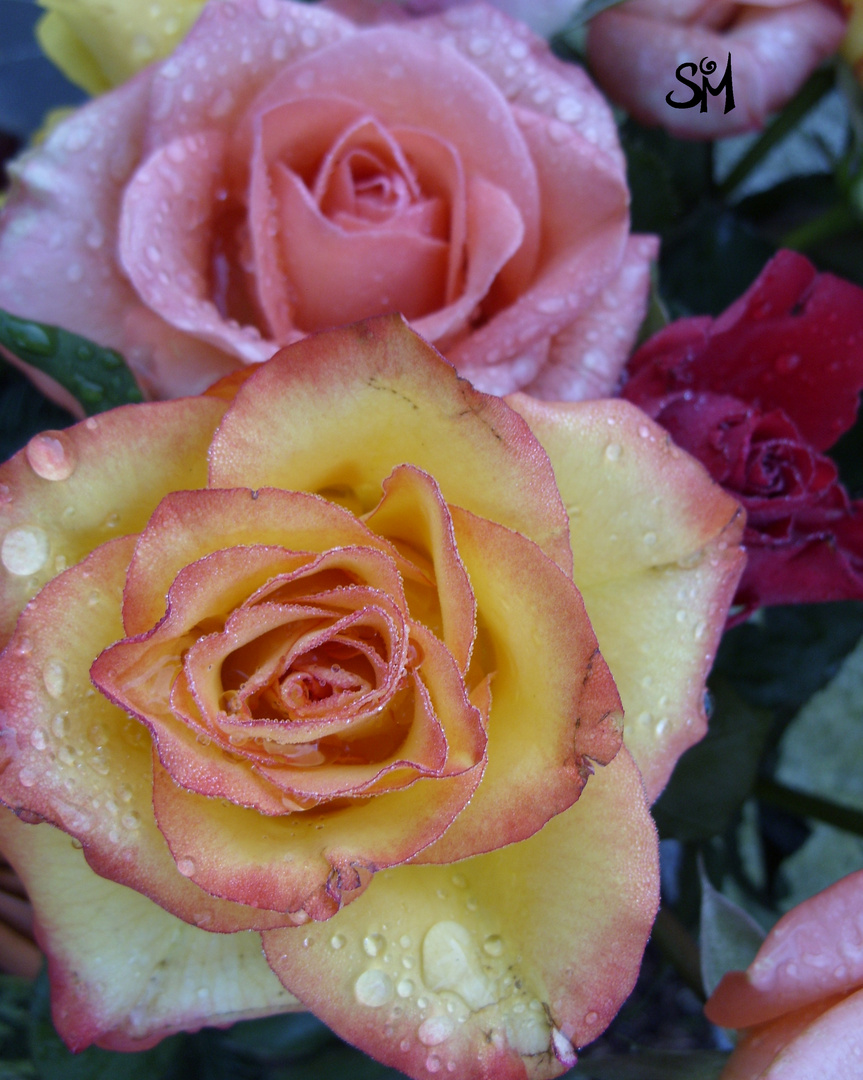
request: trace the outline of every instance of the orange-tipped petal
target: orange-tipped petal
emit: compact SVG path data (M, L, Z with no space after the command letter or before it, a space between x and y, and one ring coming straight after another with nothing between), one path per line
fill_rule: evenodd
M47 432L33 437L27 447L0 468L0 647L9 639L19 610L60 570L79 561L98 545L114 537L140 532L159 501L169 490L206 485L206 449L226 406L217 400L192 399L167 403L121 407L59 432Z
M442 359L435 361L426 344L397 316L387 316L304 339L257 371L239 390L214 439L210 453L210 484L214 487L272 487L318 493L344 501L359 512L371 511L380 499L382 483L396 465L413 464L435 477L448 504L462 506L530 537L566 571L571 568L566 517L546 455L519 417L498 400L478 393Z
M522 537L458 509L452 509L458 544L477 598L482 674L490 674L489 761L484 781L471 802L440 841L418 856L418 862L450 862L527 838L578 799L596 761L606 765L621 748L620 700L599 650L578 591L552 561Z
M593 1040L605 1028L633 986L658 901L656 835L646 807L639 773L624 751L591 778L580 800L527 841L451 866L411 866L380 873L363 895L324 924L264 934L267 959L286 986L340 1035L417 1080L437 1071L469 1080L524 1080L532 1076L557 1076L575 1061L574 1047Z
M650 800L657 798L681 753L705 734L704 686L745 559L740 544L744 517L737 503L714 483L700 464L672 444L662 429L623 400L552 405L517 394L507 400L524 416L550 456L570 519L575 581L581 591L601 649L620 692L625 714L625 741L643 773Z
M725 975L706 1006L709 1018L715 1023L728 1027L752 1027L836 994L846 994L863 985L863 954L859 948L860 929L863 924L863 870L844 878L787 912L772 929L746 972L732 972Z
M47 824L25 825L7 810L0 810L0 846L21 876L39 913L37 938L47 954L53 990L52 1008L55 1027L73 1051L94 1042L107 1048L130 1051L144 1049L175 1031L194 1030L206 1024L222 1024L301 1007L274 977L263 958L259 934L248 932L218 934L185 924L141 894L91 872L75 840Z

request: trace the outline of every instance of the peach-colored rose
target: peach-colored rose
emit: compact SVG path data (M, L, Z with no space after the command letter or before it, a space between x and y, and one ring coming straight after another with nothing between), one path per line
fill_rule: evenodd
M742 564L737 505L633 405L618 401L549 406L517 394L511 404L477 392L396 316L306 338L262 366L230 377L205 397L124 407L35 439L0 470L0 569L2 750L0 841L32 897L53 981L55 1022L69 1044L136 1049L175 1030L305 1006L373 1055L417 1078L438 1066L469 1080L556 1076L606 1026L633 985L657 904L657 845L637 760L655 796L683 748L704 733L703 686ZM620 698L631 717L630 749L621 747Z
M833 0L752 0L747 4L726 0L629 0L599 14L588 25L588 57L592 73L606 92L642 123L662 126L675 135L688 138L711 139L761 128L770 114L785 105L820 62L837 50L843 36L845 23L839 4ZM734 108L724 113L725 95L707 96L707 110L671 107L666 99L669 92L679 104L692 99L692 90L675 79L679 64L707 59L717 65L709 80L715 88L724 73L729 52L732 64ZM703 71L682 73L700 87Z
M653 238L629 238L624 162L610 110L581 69L557 61L530 30L482 3L399 24L361 27L324 7L279 0L213 0L173 55L80 110L19 164L0 230L0 306L16 314L64 326L123 352L146 391L157 398L195 392L244 363L258 363L310 331L397 309L481 389L501 394L524 388L543 397L573 399L606 394L614 384L644 312ZM367 0L362 10L371 18L377 6Z
M747 971L726 973L704 1009L711 1020L721 1026L746 1029L723 1072L721 1080L850 1080L861 1075L863 1056L863 870L841 880L788 912L771 930Z

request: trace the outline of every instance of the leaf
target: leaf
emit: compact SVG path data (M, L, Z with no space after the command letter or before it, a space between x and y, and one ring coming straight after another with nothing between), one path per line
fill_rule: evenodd
M71 393L81 405L86 415L92 415L120 405L143 401L143 395L120 354L63 329L22 319L0 310L0 348L47 375Z
M40 1080L163 1080L183 1044L183 1036L174 1036L164 1040L152 1049L137 1053L119 1053L91 1047L75 1055L68 1050L57 1035L50 1017L49 988L47 975L44 970L34 987L30 1019L30 1052Z
M661 836L683 840L703 840L725 832L735 814L753 788L760 758L772 723L772 714L749 705L736 693L728 680L716 677L711 683L714 693L714 709L709 723L707 736L683 755L676 767L669 784L654 807L654 814Z
M753 960L765 936L764 931L747 912L723 895L712 886L702 866L699 867L702 891L700 935L702 980L707 995L711 994L727 971L745 970Z
M717 1080L728 1059L728 1054L716 1051L673 1051L639 1050L629 1054L598 1057L583 1057L575 1070L566 1074L563 1080L654 1080Z

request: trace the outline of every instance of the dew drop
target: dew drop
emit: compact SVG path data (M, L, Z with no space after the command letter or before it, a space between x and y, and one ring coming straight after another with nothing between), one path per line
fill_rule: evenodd
M21 785L26 788L30 788L34 786L36 782L36 774L34 770L25 766L19 770L18 778Z
M620 459L622 451L620 445L616 443L609 443L605 450L605 456L607 460L614 462L618 461Z
M30 742L34 749L38 751L44 750L47 745L47 736L45 731L40 728L35 728L32 732L30 738Z
M483 949L489 956L496 957L501 956L504 950L504 946L503 939L498 935L489 935L483 943Z
M425 1063L427 1070L432 1073L437 1073L441 1067L441 1060L435 1055L429 1055Z
M140 816L136 811L131 811L122 816L121 821L122 826L130 831L134 831L141 827Z
M192 877L196 869L194 861L190 858L180 858L176 864L179 873L185 877Z
M69 727L67 719L61 714L57 714L53 719L51 725L52 732L56 738L63 738L67 736L69 732Z
M346 937L340 933L336 933L331 937L330 942L331 947L335 950L340 950L346 945Z
M22 526L10 530L5 536L0 553L0 560L8 572L16 576L28 576L36 573L44 567L49 555L49 541L46 533L39 526Z
M407 998L411 997L415 990L415 986L412 980L408 978L403 978L398 983L396 987L396 992L400 998Z
M453 875L451 880L453 885L458 888L467 888L467 881L465 877L461 873L457 873Z
M380 934L369 934L363 940L363 949L366 954L371 957L376 957L385 947L385 940Z
M412 943L411 939L409 935L405 934L400 937L399 942L400 946L404 949L410 948Z
M75 452L67 435L59 431L48 431L34 436L27 444L25 454L31 469L41 478L51 481L61 481L67 479L74 471L76 464Z
M386 973L378 969L369 969L361 974L354 983L354 994L359 1003L368 1007L375 1008L382 1006L392 999L393 991L392 981Z
M650 546L654 546L657 541L657 533L649 531L644 534L642 538L645 545Z
M423 1021L417 1032L418 1039L424 1046L438 1046L450 1038L456 1028L454 1022L449 1016L433 1016Z
M67 677L67 673L65 665L60 660L54 659L47 662L44 667L42 672L44 685L48 693L52 698L57 699L62 696L66 687Z

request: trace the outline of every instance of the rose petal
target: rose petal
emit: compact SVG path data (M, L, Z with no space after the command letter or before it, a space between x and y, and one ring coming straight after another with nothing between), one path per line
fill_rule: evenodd
M575 580L620 693L626 715L625 741L642 771L651 801L659 795L682 751L702 737L707 725L703 702L704 681L710 668L744 559L739 545L743 524L738 504L710 479L701 465L671 444L665 432L642 413L619 401L553 405L515 394L507 401L524 416L550 455L570 517Z
M126 187L119 222L119 260L142 301L172 326L249 363L267 360L275 350L274 344L262 340L257 327L231 325L213 305L210 261L215 213L219 206L218 192L221 186L226 139L219 131L205 130L173 141L155 151L138 170Z
M95 874L86 864L74 840L47 824L25 825L6 810L0 811L0 845L21 876L39 913L38 941L49 957L54 1025L72 1050L80 1050L94 1042L107 1048L130 1051L146 1049L175 1031L195 1030L206 1024L225 1024L300 1007L273 976L262 955L259 935L249 932L217 934L185 924L142 895Z
M630 236L627 241L623 261L617 275L595 298L578 319L555 335L547 360L532 383L523 392L544 400L584 401L609 396L616 388L646 313L650 278L650 264L658 255L658 238L647 236Z
M554 1069L554 1052L573 1062L572 1048L598 1036L632 988L657 904L656 836L645 807L639 775L624 751L591 778L579 802L526 841L450 867L405 867L378 875L365 894L325 924L265 935L266 954L274 970L302 1001L346 1039L411 1077L424 1078L430 1071L453 1072L466 1080L522 1078L544 1054Z
M62 431L37 435L0 470L0 646L9 639L17 613L56 572L82 559L94 546L113 537L139 532L162 496L173 488L187 488L206 483L204 468L206 449L226 406L221 401L200 399L116 409ZM148 469L141 469L142 460L148 461Z
M383 483L384 496L379 504L364 520L368 527L388 540L410 559L429 569L434 588L423 590L422 595L410 581L405 583L409 591L412 616L439 636L463 673L467 670L475 635L476 601L456 543L451 516L437 484L431 477L410 466L399 466Z
M285 924L286 916L223 903L201 891L179 873L154 820L151 798L150 742L145 728L92 689L88 672L93 661L105 647L122 636L120 598L125 573L134 545L134 536L106 542L85 559L48 583L20 616L14 636L0 657L0 705L5 714L4 770L0 776L0 797L11 809L25 808L63 829L83 844L87 861L96 872L150 896L183 919L219 931Z
M733 14L729 28L711 28L709 21L710 6L688 15L675 11L675 5L660 2L605 11L590 22L587 46L591 71L611 96L644 124L660 124L679 136L704 139L730 135L762 127L768 115L787 101L817 65L837 49L845 29L841 13L819 0L802 0L774 5L738 4L720 10ZM683 59L698 63L701 57L712 57L718 68L711 81L715 85L722 74L729 50L733 56L734 108L725 114L720 97L705 114L693 109L670 108L665 95L676 90L674 100L685 101L690 90L675 82L674 73Z
M577 800L592 770L591 762L608 763L621 747L619 699L577 590L552 561L525 539L455 507L452 511L458 546L477 598L478 621L484 630L476 647L484 653L483 668L492 674L488 756L489 762L482 786L442 839L420 854L415 861L448 862L525 839Z
M859 946L863 917L863 870L844 878L786 913L771 930L746 973L734 972L725 975L705 1008L712 1022L728 1027L750 1027L811 1004L819 999L857 989L863 982L863 958Z
M577 127L518 107L513 111L535 162L543 206L540 260L535 279L485 324L446 352L459 371L480 388L506 394L533 380L540 369L527 373L512 360L527 355L532 345L556 336L593 305L600 289L613 281L620 267L628 230L628 193L624 177L617 164L581 134ZM573 204L591 208L588 214L572 214Z
M722 1080L809 1080L814 1076L828 1080L845 1080L857 1073L863 1052L863 989L844 999L829 998L814 1005L783 1016L748 1031L738 1043L722 1075Z
M412 464L440 479L442 495L448 504L469 506L478 514L530 537L564 569L569 571L568 525L546 456L517 416L496 399L478 394L442 360L435 366L426 344L397 317L386 317L301 341L244 382L211 445L210 484L226 488L238 483L349 496L360 509L370 511L378 502L382 483L396 464Z

